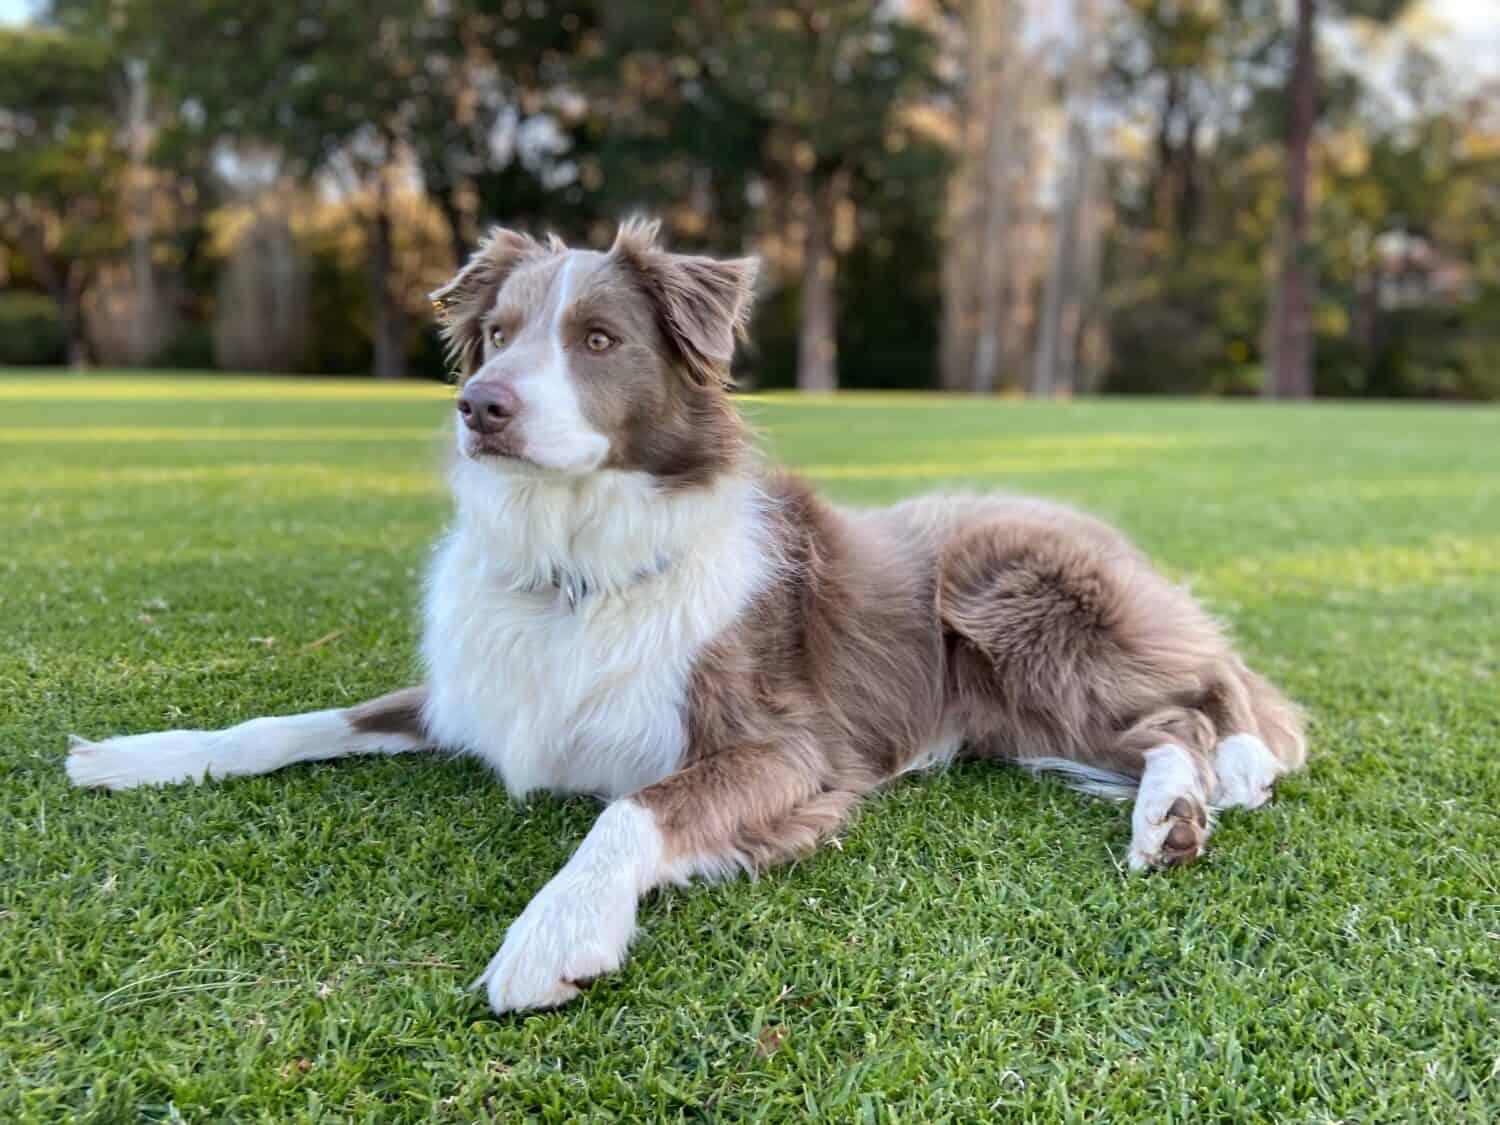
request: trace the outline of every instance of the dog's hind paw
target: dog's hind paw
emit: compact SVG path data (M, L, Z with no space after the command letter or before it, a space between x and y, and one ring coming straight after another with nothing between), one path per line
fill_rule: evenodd
M1286 769L1260 738L1250 734L1235 734L1221 741L1216 748L1215 761L1216 787L1212 803L1219 808L1242 807L1248 809L1258 808L1271 798L1273 785Z
M1206 807L1196 797L1180 796L1175 798L1162 817L1136 829L1129 853L1129 865L1136 870L1173 867L1190 862L1203 853L1209 833L1209 820Z

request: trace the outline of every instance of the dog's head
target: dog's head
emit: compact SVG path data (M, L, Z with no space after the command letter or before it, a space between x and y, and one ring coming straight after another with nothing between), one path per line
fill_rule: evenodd
M542 242L507 229L496 229L450 282L431 294L453 362L463 380L457 401L459 455L507 470L586 474L605 469L645 472L670 485L703 482L732 463L739 451L739 426L727 393L734 344L744 332L757 265L754 259L719 260L668 253L657 244L659 223L634 220L622 225L609 252L571 249L555 238Z

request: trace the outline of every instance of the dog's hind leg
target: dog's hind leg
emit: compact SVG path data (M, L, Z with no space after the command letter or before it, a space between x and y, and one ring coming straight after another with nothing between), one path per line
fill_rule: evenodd
M1139 762L1139 785L1131 815L1132 837L1128 853L1129 866L1135 870L1176 866L1193 860L1203 852L1210 831L1209 800L1215 786L1215 774L1207 753L1213 744L1214 728L1204 711L1170 705L1139 721L1117 739L1110 756L1115 760Z
M1278 692L1231 655L1214 663L1186 703L1161 706L1110 743L1107 758L1113 764L1143 763L1134 815L1130 863L1135 868L1169 866L1189 861L1200 853L1211 826L1208 811L1238 807L1254 809L1269 800L1276 781L1305 762L1305 744L1299 712Z
M943 559L937 608L949 637L951 690L971 714L970 742L978 754L1012 758L1031 768L1062 769L1093 791L1125 796L1135 789L1131 867L1174 866L1200 855L1210 830L1209 808L1261 803L1276 777L1301 765L1305 752L1297 710L1240 662L1216 625L1184 590L1164 580L1124 539L1089 521L1056 514L1049 520L979 524L954 539Z
M1222 736L1213 755L1217 785L1211 801L1216 808L1257 808L1270 798L1273 786L1280 777L1303 766L1307 755L1300 712L1271 685L1235 659L1226 681L1231 689L1224 694L1232 704L1216 721Z
M259 718L219 731L175 730L112 738L98 742L72 737L66 767L70 779L79 786L119 789L267 773L297 762L324 760L359 754L395 754L429 747L421 716L427 689L419 686L398 691L350 708L325 710L290 716Z

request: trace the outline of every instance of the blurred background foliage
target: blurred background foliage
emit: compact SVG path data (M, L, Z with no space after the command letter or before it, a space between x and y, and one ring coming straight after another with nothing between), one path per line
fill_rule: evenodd
M916 0L771 2L475 0L56 0L20 10L0 32L0 363L146 366L439 377L444 373L424 297L494 222L605 245L618 218L637 210L663 216L671 244L690 251L761 254L766 269L741 381L758 386L926 387L986 391L1500 397L1500 15L1473 21L1484 0Z

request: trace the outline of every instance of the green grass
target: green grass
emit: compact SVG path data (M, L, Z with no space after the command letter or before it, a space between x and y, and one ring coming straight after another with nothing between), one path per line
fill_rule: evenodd
M7 1121L611 1119L1491 1121L1500 1102L1500 412L1423 406L1276 406L1149 401L1038 405L925 397L755 400L747 406L775 451L843 500L878 502L941 486L993 487L1063 497L1119 522L1231 624L1251 659L1310 708L1315 758L1264 810L1225 815L1201 863L1139 878L1123 871L1127 810L1004 769L969 766L891 786L817 857L763 878L651 896L629 966L560 1012L496 1020L466 988L521 908L581 839L596 810L584 800L513 805L478 765L412 757L317 765L206 787L110 794L70 790L61 769L65 737L208 725L355 701L413 679L418 581L446 508L437 470L448 391L351 383L21 376L0 381L0 1118Z

